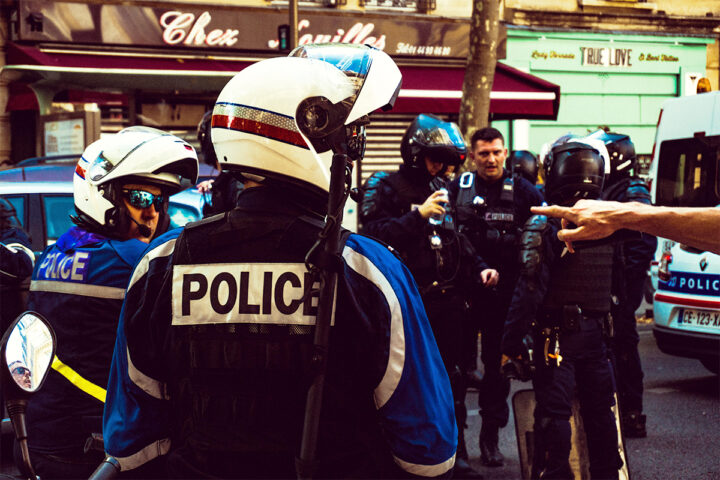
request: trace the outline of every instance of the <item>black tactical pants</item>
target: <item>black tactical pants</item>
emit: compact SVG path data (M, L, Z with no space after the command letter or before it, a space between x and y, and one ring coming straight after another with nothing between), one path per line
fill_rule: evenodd
M560 366L552 365L548 367L540 365L533 380L537 405L535 412L535 445L533 463L534 478L543 471L543 478L554 479L574 478L570 472L569 459L571 444L570 420L573 398L577 390L588 446L591 477L599 479L617 479L621 461L618 451L618 438L614 415L612 411L614 389L613 374L607 355L603 334L598 321L582 321L581 331L573 333L562 333L560 337L560 352L562 359ZM535 338L536 345L543 345L545 339Z

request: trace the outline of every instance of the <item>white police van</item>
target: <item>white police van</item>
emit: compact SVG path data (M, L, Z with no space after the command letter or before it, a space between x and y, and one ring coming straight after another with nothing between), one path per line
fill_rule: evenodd
M720 256L678 243L658 239L661 252L658 262L658 283L654 298L654 335L660 350L668 354L699 359L707 369L717 374L720 369ZM664 103L659 117L650 175L652 182L651 191L654 205L692 207L720 207L720 92L710 92L668 100Z

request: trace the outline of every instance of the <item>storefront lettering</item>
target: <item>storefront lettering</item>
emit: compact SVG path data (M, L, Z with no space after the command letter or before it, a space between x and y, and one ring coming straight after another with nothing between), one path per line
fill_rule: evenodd
M554 50L550 50L549 52L534 50L531 55L531 58L536 59L542 58L543 59L553 58L566 59L574 59L576 54L564 52L558 52Z
M650 53L640 54L638 58L639 61L652 62L658 62L656 61L665 62L678 62L679 58L675 56L671 55L662 54L654 55Z
M452 51L452 47L434 45L434 46L417 45L401 42L399 42L396 47L395 52L397 54L428 56L450 56Z
M354 25L346 32L344 29L338 28L334 34L314 34L306 33L300 36L297 44L302 45L314 43L324 43L335 42L370 45L383 51L386 45L386 36L383 34L379 36L370 36L376 26L372 23L363 24L359 22ZM298 32L307 29L310 25L310 20L303 19L298 22ZM278 44L278 39L268 41L268 48L277 48Z
M212 19L210 14L206 11L196 17L194 14L177 11L170 11L163 14L160 18L160 25L164 27L163 38L164 42L171 45L182 43L186 45L193 45L197 46L205 44L209 46L231 46L238 42L238 38L239 30L231 29L222 30L220 29L215 29L206 33L206 28L210 23Z
M631 56L632 49L600 47L580 47L582 58L582 64L586 66L600 66L623 67L632 67Z

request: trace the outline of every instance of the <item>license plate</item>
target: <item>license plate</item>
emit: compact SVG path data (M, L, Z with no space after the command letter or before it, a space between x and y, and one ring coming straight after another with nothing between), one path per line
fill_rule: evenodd
M720 328L720 312L716 311L710 311L690 309L681 309L679 313L678 320L678 325L690 325L695 326Z

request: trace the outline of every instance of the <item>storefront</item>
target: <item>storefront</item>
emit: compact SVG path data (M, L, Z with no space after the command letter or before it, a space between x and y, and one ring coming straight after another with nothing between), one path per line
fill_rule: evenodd
M11 112L36 111L46 115L54 101L74 105L95 104L102 112L101 131L110 133L130 124L147 124L193 136L196 124L228 80L236 73L257 60L278 55L277 27L288 20L286 8L209 5L187 3L158 7L142 6L130 2L114 4L20 0L17 4L17 30L7 48L7 59L1 77L11 85L8 108ZM415 114L429 112L456 119L460 103L469 28L469 21L421 15L400 16L383 13L364 13L322 8L310 8L299 11L299 43L335 41L370 44L393 55L403 72L403 88L393 111L380 117L374 126L375 140L370 144L365 175L385 164L397 164L400 133ZM558 113L560 94L558 86L504 64L498 64L491 100L493 119L555 119ZM35 116L16 114L12 130L37 131L36 139L42 139ZM33 142L37 154L44 154L42 140Z
M508 27L507 57L505 63L559 85L563 96L557 120L552 122L528 121L496 122L495 126L504 129L514 148L538 151L543 143L569 132L579 134L604 126L631 136L638 152L646 163L652 150L660 106L668 98L696 93L697 80L706 75L707 45L714 42L714 38L574 32L542 31Z

